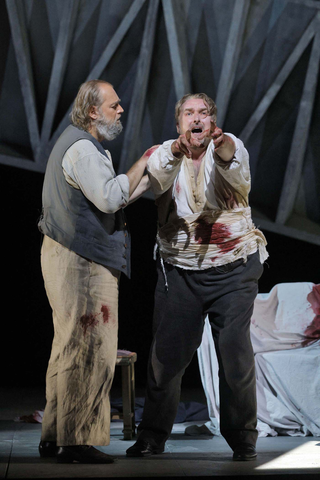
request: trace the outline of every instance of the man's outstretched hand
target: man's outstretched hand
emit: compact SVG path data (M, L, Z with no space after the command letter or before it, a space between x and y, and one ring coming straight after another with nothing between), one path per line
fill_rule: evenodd
M177 140L171 145L171 150L173 155L178 158L182 158L184 155L191 159L192 153L191 148L195 146L198 147L204 146L202 141L208 136L209 130L206 130L200 134L198 134L196 138L193 136L191 130L187 130L185 134L179 136Z
M234 142L230 136L224 134L220 128L216 126L215 122L211 121L211 127L209 136L213 139L213 142L215 147L215 151L222 160L229 162L233 158L235 151L235 146Z
M231 137L223 133L222 129L216 126L215 122L211 121L211 127L195 137L190 130L187 130L185 134L179 136L177 140L172 143L171 150L173 155L178 158L182 158L184 155L191 159L192 155L192 147L200 147L206 148L205 138L212 139L215 147L215 151L223 161L230 161L233 157L235 150L235 145Z

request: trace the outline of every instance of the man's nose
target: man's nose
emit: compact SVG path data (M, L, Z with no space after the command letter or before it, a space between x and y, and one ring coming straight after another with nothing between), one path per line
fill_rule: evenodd
M200 117L199 113L195 112L194 115L194 122L199 122L200 121Z
M120 114L124 112L124 110L121 105L119 105L117 113Z

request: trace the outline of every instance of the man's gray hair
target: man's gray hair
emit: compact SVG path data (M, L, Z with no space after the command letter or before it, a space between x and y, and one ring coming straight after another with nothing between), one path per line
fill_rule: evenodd
M89 115L90 110L92 106L96 106L98 109L102 105L103 99L99 85L104 84L108 84L112 86L110 83L103 80L98 79L94 79L86 82L81 85L77 95L74 102L72 110L70 116L71 121L73 125L79 128L87 131L93 121Z
M190 99L202 99L207 106L209 111L209 115L213 118L214 122L216 122L217 110L216 104L215 103L209 96L204 93L199 93L193 94L189 93L185 95L176 103L175 108L175 119L177 124L179 124L179 119L182 107L185 102Z

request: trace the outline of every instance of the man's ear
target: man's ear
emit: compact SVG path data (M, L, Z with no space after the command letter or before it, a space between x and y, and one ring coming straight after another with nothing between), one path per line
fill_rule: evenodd
M96 106L91 106L89 112L89 116L94 120L96 120L97 119L99 115L98 110Z
M177 132L180 136L180 128L178 122L176 125Z

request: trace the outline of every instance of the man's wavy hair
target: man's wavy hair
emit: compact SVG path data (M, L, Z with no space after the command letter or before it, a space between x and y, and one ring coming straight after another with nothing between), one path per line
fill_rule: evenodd
M85 82L81 85L77 95L74 102L72 110L70 116L71 121L73 125L83 130L88 130L93 121L89 115L90 110L92 106L96 106L98 109L102 105L103 99L99 85L104 84L113 85L103 80L96 79Z
M217 108L215 103L209 96L204 93L199 93L193 94L189 93L185 95L176 103L175 108L175 119L177 124L179 124L179 119L182 107L185 102L190 99L202 99L207 106L209 111L209 115L213 118L214 122L216 122L217 112Z

